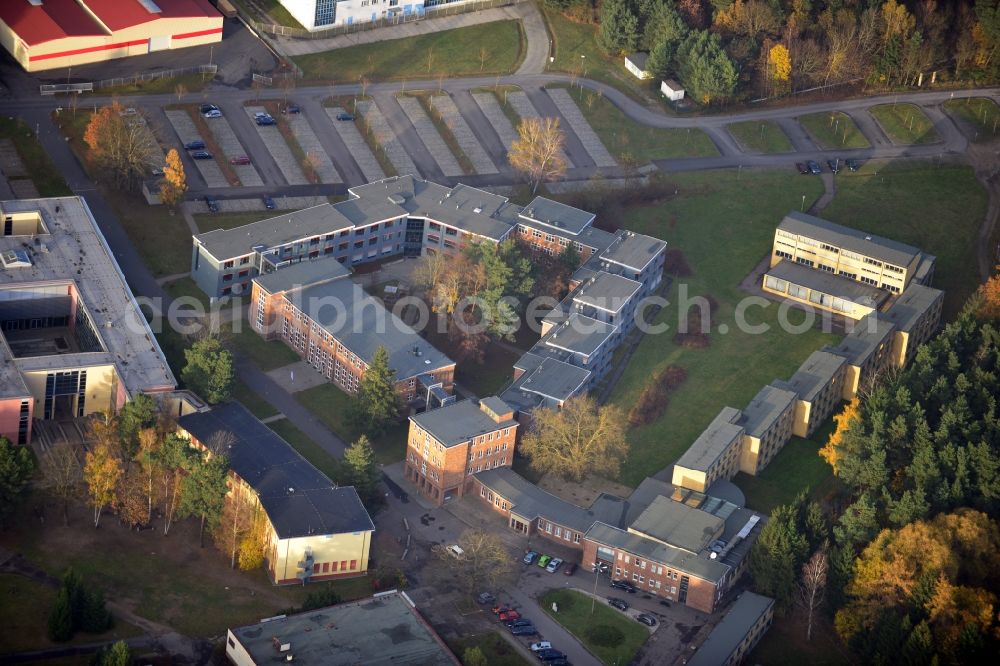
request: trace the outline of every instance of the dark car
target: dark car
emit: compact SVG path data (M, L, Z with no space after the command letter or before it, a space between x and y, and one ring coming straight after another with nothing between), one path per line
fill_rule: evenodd
M187 150L200 150L206 148L204 141L200 140L195 140L184 144L184 148Z
M537 651L535 654L538 659L544 662L550 662L557 659L565 658L565 654L558 650L552 649Z
M198 150L191 153L191 157L196 160L206 160L213 159L212 154L204 150Z
M629 593L636 593L638 589L626 581L620 580L613 580L610 584L611 588L619 589L623 590Z
M355 117L351 114L346 112L341 112L336 115L336 119L339 121L353 121Z
M213 213L219 212L218 200L211 196L205 196L205 202L209 211Z
M517 619L513 619L504 623L510 628L518 627L523 626L529 626L533 624L528 618L522 618L518 617Z
M295 104L289 104L286 105L281 108L281 113L286 114L296 114L301 113L301 107Z
M220 109L216 105L207 103L200 106L200 112L203 114L207 113L211 111L217 111Z
M797 162L796 167L800 174L807 175L810 173L809 167L805 163Z
M815 161L810 160L807 164L809 169L810 173L814 175L818 175L822 173L821 165Z
M845 161L845 163L849 170L853 172L857 171L860 167L860 163L855 159L849 159Z
M510 629L512 635L517 636L532 636L537 635L537 631L533 625L528 624L528 625L517 626Z
M263 196L263 202L267 210L274 210L276 206L274 200L271 196Z
M533 563L538 556L538 553L535 551L529 551L525 553L523 559L522 557L522 562L529 565Z
M657 625L656 619L652 616L648 614L642 613L635 617L637 621L643 624L651 627Z
M839 160L827 160L827 163L830 169L834 174L839 173L840 167Z
M577 563L570 563L566 565L564 571L564 575L569 576L573 576L578 567Z
M269 116L261 116L254 119L258 126L271 126L277 124L273 117Z
M248 165L252 163L249 157L245 155L235 156L230 159L230 163L233 165Z
M483 604L493 604L496 600L495 596L487 592L482 592L477 598L478 603Z
M570 662L564 657L560 658L557 658L553 660L548 662L550 666L571 666Z
M629 604L623 600L618 598L608 598L608 603L609 605L622 611L627 611Z
M669 601L665 599L661 599L659 602L661 606L662 605L669 608L671 605Z

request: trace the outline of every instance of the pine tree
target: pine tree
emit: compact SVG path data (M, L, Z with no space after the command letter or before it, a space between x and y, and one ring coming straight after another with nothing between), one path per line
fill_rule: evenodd
M130 649L124 641L117 641L106 651L102 653L100 657L99 666L130 666L132 663L132 657Z
M367 437L363 435L345 450L344 456L345 470L348 483L354 486L363 501L367 504L377 501L379 495L378 486L381 475L374 451Z
M374 437L380 436L397 417L399 412L398 399L395 390L395 376L389 365L389 356L385 346L379 346L374 353L372 359L360 381L356 397L352 408L351 419L354 425L365 434Z
M222 347L218 337L205 337L195 342L192 347L184 351L186 364L181 373L181 379L190 389L212 404L217 404L230 399L235 378L232 353Z
M628 54L636 50L638 46L640 35L638 18L632 12L627 0L604 0L601 5L601 22L598 40L603 49L613 56Z
M78 628L84 632L97 634L105 632L113 626L113 617L106 607L105 600L102 592L98 591L94 592L81 587L81 608L79 624Z
M750 554L750 570L756 589L763 594L774 598L779 608L786 609L791 603L800 566L808 551L809 545L807 539L799 530L797 522L797 511L794 506L782 505L775 508L770 519L765 525Z
M204 534L206 522L212 530L220 519L228 487L229 460L226 456L216 455L206 459L202 457L200 461L193 464L188 474L183 478L179 511L182 516L195 516L200 518L200 528L199 537L200 547L204 547Z
M12 444L6 437L0 437L0 529L4 526L5 518L23 498L25 491L34 471L35 466L28 448Z
M131 461L139 450L139 434L143 429L150 428L156 425L158 417L158 409L154 400L148 394L140 393L131 400L125 403L119 412L117 421L122 451L121 456L123 460Z
M74 631L74 627L71 604L68 591L63 587L58 593L55 604L50 612L48 620L48 634L51 640L58 642L68 641L72 638Z

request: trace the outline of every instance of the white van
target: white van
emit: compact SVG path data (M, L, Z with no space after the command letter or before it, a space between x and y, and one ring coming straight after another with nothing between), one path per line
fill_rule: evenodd
M458 559L464 558L464 551L461 547L456 544L454 544L447 547L447 550L450 554Z

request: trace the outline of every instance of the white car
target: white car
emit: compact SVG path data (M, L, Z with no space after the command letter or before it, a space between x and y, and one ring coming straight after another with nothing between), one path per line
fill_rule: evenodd
M541 642L532 643L529 648L534 652L551 649L553 647L549 641L539 641Z
M558 569L563 563L563 560L559 558L555 558L550 561L546 567L546 571L549 573L555 573Z
M208 119L218 118L222 118L222 112L217 109L213 109L204 113L203 116Z

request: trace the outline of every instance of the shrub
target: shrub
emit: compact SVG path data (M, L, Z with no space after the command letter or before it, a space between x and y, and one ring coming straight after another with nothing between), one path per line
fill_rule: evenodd
M616 627L602 624L589 628L585 631L585 635L590 641L599 646L612 648L621 645L625 638L623 632Z
M306 596L301 607L301 612L338 604L341 602L341 597L333 589L331 585L327 585L311 592Z
M65 589L61 589L59 593L54 606L50 612L48 623L48 631L50 639L57 642L69 641L72 638L74 631L72 612L69 595Z
M664 272L677 277L690 277L693 273L682 250L676 249L669 249L665 255L665 259Z
M670 394L686 380L687 372L684 368L672 365L666 367L653 377L652 381L648 384L629 413L629 422L631 426L645 425L653 422L659 418L665 410L669 402Z

